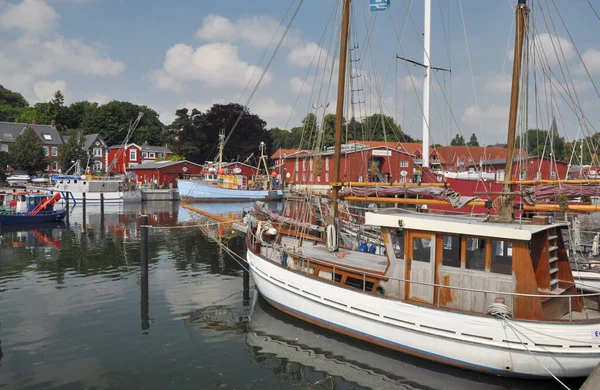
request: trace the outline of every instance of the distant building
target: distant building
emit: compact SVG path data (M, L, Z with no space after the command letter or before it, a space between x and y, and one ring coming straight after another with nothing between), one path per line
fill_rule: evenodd
M92 134L88 134L84 136L84 150L86 150L89 157L89 162L87 166L81 168L89 168L89 170L95 174L100 174L104 173L107 166L108 154L108 149L106 144L102 137L97 133ZM69 136L63 136L63 142L68 144ZM84 164L87 162L81 162Z
M45 125L5 122L0 122L0 151L9 152L9 146L15 142L18 136L22 134L27 127L31 127L38 136L48 163L45 171L52 173L58 172L59 168L59 164L58 160L59 154L59 146L64 144L63 140L60 135L55 126L51 125Z
M567 163L537 156L530 156L532 157L516 158L513 161L513 180L563 180L568 177L569 169ZM497 182L505 180L505 172L506 158L500 159L486 161L482 161L481 164L477 164L477 168L481 167L484 172L495 172Z
M110 166L110 173L124 173L134 166L147 162L155 161L158 159L164 159L173 155L172 151L165 146L151 146L145 143L142 146L132 143L124 146L120 145L112 146L108 148L108 158L106 163L109 168Z
M155 184L161 187L168 188L170 184L175 188L177 185L177 178L183 175L197 175L201 173L204 168L200 165L186 160L184 161L147 161L137 165L132 166L127 170L136 174L137 176L137 181L142 184Z

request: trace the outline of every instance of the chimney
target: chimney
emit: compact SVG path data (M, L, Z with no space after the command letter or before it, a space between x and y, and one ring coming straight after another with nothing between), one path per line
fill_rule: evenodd
M55 128L56 127L56 123L55 120L52 120L51 122L51 126Z

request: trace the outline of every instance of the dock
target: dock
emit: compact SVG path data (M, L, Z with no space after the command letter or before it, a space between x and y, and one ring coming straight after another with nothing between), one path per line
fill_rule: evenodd
M179 190L171 188L165 189L147 189L143 188L139 191L141 191L141 201L176 201L180 200Z
M187 204L183 204L182 207L190 211L203 216L210 219L220 222L225 225L228 225L240 232L245 234L247 230L247 225L237 220L231 220L219 215L209 213L205 211L189 205Z
M592 372L584 383L580 389L581 390L593 390L600 389L600 363Z

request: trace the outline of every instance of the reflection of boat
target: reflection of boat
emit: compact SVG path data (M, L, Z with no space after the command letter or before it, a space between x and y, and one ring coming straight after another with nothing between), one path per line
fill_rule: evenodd
M54 210L54 205L60 198L60 194L25 193L11 201L10 208L0 211L0 225L8 225L30 223L37 223L61 221L66 217L66 210Z
M278 361L268 364L273 368L280 364L286 366L286 372L294 367L288 363L296 363L333 377L339 377L355 385L375 389L440 389L444 388L463 389L521 389L548 388L548 382L538 382L500 379L492 377L483 377L467 372L380 349L335 334L295 320L271 307L261 296L257 296L257 301L251 314L246 341L256 361L262 361L272 356Z

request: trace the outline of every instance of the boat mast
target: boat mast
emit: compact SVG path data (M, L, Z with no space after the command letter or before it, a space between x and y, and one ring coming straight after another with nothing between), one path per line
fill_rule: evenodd
M221 131L219 135L219 145L218 160L218 164L217 172L218 174L222 167L223 154L224 142L225 136L224 131Z
M338 193L340 188L339 183L340 158L341 150L343 114L345 90L346 71L347 59L350 12L351 8L351 0L344 0L342 15L343 15L341 32L340 49L338 76L338 81L337 100L334 144L333 177L333 182L331 199L332 219L331 224L335 223L338 215Z
M505 169L505 181L512 183L515 136L519 98L519 93L523 47L524 33L525 25L529 9L526 4L526 0L518 0L515 13L516 23L515 45L513 63L512 85L508 128L507 149L507 155ZM511 222L513 214L513 209L514 193L513 195L514 184L505 184L503 190L500 218L502 222Z
M423 85L423 126L422 161L422 166L428 168L429 166L429 123L430 111L429 107L430 103L430 78L431 64L430 60L431 30L431 0L424 0L424 26L423 30L424 50L424 60L423 64L425 69Z

